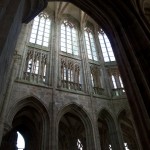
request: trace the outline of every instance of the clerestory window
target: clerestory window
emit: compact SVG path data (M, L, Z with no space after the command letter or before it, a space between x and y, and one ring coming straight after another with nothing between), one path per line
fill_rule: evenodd
M100 32L98 32L98 34L99 40L103 55L105 63L106 62L115 61L115 59L113 51L109 40L107 36L101 28Z
M75 25L69 21L68 20L64 20L61 25L61 51L71 54L75 55L79 55L79 50L77 30Z
M40 13L39 15L35 17L33 23L32 27L31 34L29 42L32 43L46 47L48 47L49 43L50 30L51 22L47 14L43 13Z
M85 32L84 33L85 37L86 47L88 55L88 58L95 61L98 61L98 57L96 49L95 40L94 39L93 32L90 28L86 27L84 30Z

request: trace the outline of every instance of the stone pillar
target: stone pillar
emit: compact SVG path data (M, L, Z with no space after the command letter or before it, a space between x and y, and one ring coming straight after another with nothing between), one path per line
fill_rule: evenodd
M0 3L0 33L1 31L0 38L0 98L1 96L0 105L0 121L1 119L0 126L0 144L1 142L1 141L3 133L3 125L5 114L7 103L7 101L4 101L7 99L6 92L7 86L9 86L8 83L11 80L9 80L12 75L11 69L12 60L17 39L19 33L21 28L23 17L26 21L30 21L30 18L31 20L33 14L35 15L43 9L46 5L46 1L44 0L39 2L39 1L32 0L34 1L26 1L26 3L25 4L25 0L14 0L16 1L9 0L5 0L7 1L2 0ZM24 5L28 5L29 7L29 3L32 3L34 8L29 8L29 9ZM37 6L41 5L40 6L40 7Z
M119 124L120 123L116 121L115 123L116 129L116 136L118 137L120 148L121 146L122 150L125 150L124 145L124 141L121 129ZM132 149L131 148L131 150L132 150Z
M120 49L115 53L119 66L118 65L126 91L133 116L138 132L143 149L150 149L149 138L148 139L150 130L149 126L150 126L149 116L150 114L149 110L150 104L149 100L150 98L150 92L149 81L147 74L149 74L149 70L147 65L149 64L147 56L148 56L148 51L150 43L148 39L137 22L133 21L130 25L131 26L126 27L125 32L123 28L118 29L118 34L125 49L123 51L122 49L122 45L119 45ZM118 43L113 42L113 46L116 51L119 48L115 46ZM139 39L138 41L136 40Z
M6 134L3 138L0 148L0 150L5 150L3 149L8 150L17 150L17 145L16 147L17 140L17 136L18 138L17 133L14 129L14 131L11 131Z
M99 135L98 124L96 120L95 125L93 122L94 132L94 138L95 140L94 141L96 146L96 150L101 150L102 148L100 143L101 137L101 135Z
M4 118L4 114L6 107L5 107L7 104L7 100L5 103L5 99L7 99L5 94L7 86L7 84L9 80L9 76L12 76L10 67L11 69L12 60L16 42L17 41L17 37L21 27L23 14L24 6L24 0L20 1L21 0L16 0L15 2L11 0L7 7L7 11L5 13L5 18L4 16L3 21L0 22L0 28L1 32L0 37L0 76L0 95L1 99L0 104L0 119L3 120ZM0 135L0 141L1 141L3 129L2 121L0 125L0 130L1 128Z
M81 86L85 87L81 89L86 93L91 93L92 89L90 85L91 85L91 76L89 68L88 57L87 53L86 52L86 48L84 34L83 28L80 29L79 38L79 42L80 46L79 44L81 58L82 60L82 69L83 75L82 80L83 80L82 84L84 84Z

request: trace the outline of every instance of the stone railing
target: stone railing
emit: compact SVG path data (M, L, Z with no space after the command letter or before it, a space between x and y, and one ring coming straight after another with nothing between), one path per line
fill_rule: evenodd
M32 83L36 83L39 84L37 83L45 84L45 76L43 76L41 75L28 72L24 72L23 79L24 80L28 81Z
M70 81L62 80L62 87L64 88L76 90L81 91L81 84L72 82Z
M119 88L115 89L112 89L112 94L113 98L115 96L120 96L127 95L125 93L125 89L123 88Z
M93 87L94 94L103 95L104 95L104 89L102 88L97 87Z

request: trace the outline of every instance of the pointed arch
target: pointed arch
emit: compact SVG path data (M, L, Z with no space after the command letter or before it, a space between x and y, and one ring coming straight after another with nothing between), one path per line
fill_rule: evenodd
M18 102L13 104L11 108L7 114L6 118L12 123L13 120L15 116L19 111L25 107L29 106L35 109L36 109L36 110L40 115L43 119L46 118L48 119L49 117L48 111L46 107L41 101L38 97L32 96L28 96L26 97L25 97L17 101Z
M25 146L26 149L29 149L28 148L40 150L43 145L44 145L45 148L50 146L49 145L48 143L49 141L49 134L45 134L50 132L50 119L47 108L43 105L41 101L36 98L32 96L31 97L27 97L17 102L13 105L9 111L7 116L7 120L9 120L11 125L12 125L12 129L6 133L7 138L9 138L15 133L18 131L22 134L25 140L26 145ZM4 140L6 139L4 135Z
M119 139L117 135L118 134L113 134L116 133L117 133L117 131L116 127L115 122L110 112L105 108L104 108L99 112L98 121L98 126L99 132L101 139L101 148L104 149L112 148L113 149L119 149L121 148L119 143Z
M94 148L93 133L93 131L91 130L93 130L91 121L93 121L90 118L90 117L87 112L83 109L83 107L75 103L70 103L72 104L69 104L65 106L62 107L59 111L57 115L56 122L57 130L56 128L57 132L56 130L57 136L58 134L59 123L61 119L65 114L70 113L72 114L81 120L81 121L83 125L85 130L87 150L95 149ZM58 135L56 140L57 142L58 144ZM88 136L89 135L91 136Z
M130 149L139 149L139 146L137 140L137 136L135 131L135 127L133 125L131 118L129 118L129 112L126 111L128 110L123 109L118 115L118 119L117 117L118 121L119 127L121 131L123 140L124 142L124 146Z

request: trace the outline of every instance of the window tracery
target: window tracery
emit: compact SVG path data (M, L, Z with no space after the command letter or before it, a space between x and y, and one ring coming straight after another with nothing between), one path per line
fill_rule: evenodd
M80 65L77 63L76 63L73 61L65 59L62 58L61 61L61 77L62 87L65 88L70 89L77 90L81 91L80 74Z
M102 95L104 91L104 89L102 87L101 79L101 75L99 67L95 65L91 65L90 69L91 71L91 80L94 93L95 94L97 94Z
M125 93L124 86L122 81L121 76L118 69L116 68L109 68L108 71L110 77L111 83L111 87L113 92L113 96L119 96L124 94Z
M98 55L97 54L95 42L93 32L89 27L85 27L84 31L85 39L86 47L88 55L88 58L95 61L98 61Z
M100 31L98 33L99 40L103 55L105 63L106 62L115 61L115 59L113 51L109 40L107 36L101 28Z
M67 20L64 20L62 24L61 25L61 51L64 52L75 55L79 55L79 50L78 39L76 27L73 23Z
M51 22L48 15L44 13L40 13L39 15L35 17L33 23L31 33L29 42L35 44L40 45L46 47L48 47L49 43L50 30Z
M47 62L47 53L45 52L40 51L30 48L27 53L26 56L26 63L25 68L24 75L23 79L25 80L34 82L39 83L45 83L46 76Z

